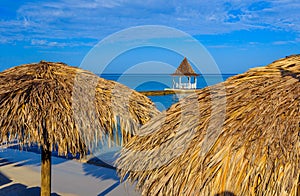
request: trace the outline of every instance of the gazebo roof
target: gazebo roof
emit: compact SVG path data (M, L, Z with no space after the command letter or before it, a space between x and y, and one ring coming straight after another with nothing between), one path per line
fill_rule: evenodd
M182 60L182 62L181 63L174 73L170 75L177 76L199 76L199 74L195 73L195 72L188 61L186 57Z

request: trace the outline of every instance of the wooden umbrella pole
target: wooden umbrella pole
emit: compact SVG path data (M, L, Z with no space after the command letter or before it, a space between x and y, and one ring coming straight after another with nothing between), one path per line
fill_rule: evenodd
M41 147L41 196L50 196L51 192L51 151L49 142L46 141L44 146Z

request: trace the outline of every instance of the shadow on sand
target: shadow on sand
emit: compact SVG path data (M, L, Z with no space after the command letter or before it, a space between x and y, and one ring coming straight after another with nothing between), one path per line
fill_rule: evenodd
M33 187L29 188L22 184L18 184L20 183L16 184L13 184L1 189L0 190L0 196L40 196L40 187ZM51 196L59 196L59 195L55 193L51 193Z
M40 187L30 187L30 188L20 183L8 185L13 181L0 172L0 196L39 196L40 194ZM58 196L58 194L54 193L52 193L51 196ZM8 186L5 186L6 185ZM3 186L5 187L2 187Z
M108 180L112 180L111 185L101 192L97 194L101 196L108 194L115 189L120 185L120 179L114 167L106 163L95 157L90 159L87 163L83 163L82 166L85 175L90 175L102 181ZM29 149L21 151L16 147L9 147L8 150L2 148L0 155L0 167L12 164L15 167L19 167L29 165L35 165L39 166L41 161L39 156L32 156L32 152L39 154L39 149ZM5 195L40 195L40 187L31 187L29 188L24 185L19 183L9 184L13 181L7 178L0 173L0 196ZM52 158L52 165L59 164L69 160L70 159L56 158ZM51 195L57 195L56 193Z
M89 163L87 163L83 164L83 169L86 175L90 175L98 179L103 180L112 180L117 181L109 187L98 194L98 196L102 196L106 195L120 185L120 180L114 167L111 166L107 164L96 158L93 158L93 165L92 165Z
M35 165L39 166L41 163L41 157L39 156L32 156L31 154L32 152L35 153L39 154L39 152L32 150L26 150L20 151L20 150L15 148L9 147L9 150L3 149L0 152L0 166L3 166L14 163L14 167L19 167L27 165ZM52 165L63 163L64 162L69 160L66 159L52 159Z

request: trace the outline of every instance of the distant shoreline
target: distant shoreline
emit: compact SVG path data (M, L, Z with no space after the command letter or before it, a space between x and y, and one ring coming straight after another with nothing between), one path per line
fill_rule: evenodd
M163 90L147 91L140 91L138 92L146 96L160 96L174 94L188 94L196 92L196 91L200 89L189 90L175 89L171 89L167 90Z
M167 73L104 73L100 74L95 74L101 77L102 76L109 76L113 75L118 76L124 75L129 76L139 76L143 75L141 76L148 75L158 75L156 76L164 75L162 76L170 75L168 76L172 77L171 74ZM221 76L225 75L223 76L232 75L236 75L240 73L212 73L210 74L200 74L200 76L198 77L205 76L216 76L223 75Z

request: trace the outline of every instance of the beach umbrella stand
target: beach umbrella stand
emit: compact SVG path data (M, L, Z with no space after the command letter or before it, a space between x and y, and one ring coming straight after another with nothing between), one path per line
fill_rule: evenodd
M25 146L37 145L41 150L41 195L50 195L51 191L51 154L54 150L60 155L66 155L69 153L75 155L79 153L81 157L86 155L89 151L92 152L97 143L102 141L105 135L113 141L116 135L121 135L121 145L127 142L135 133L138 128L159 113L152 102L146 97L116 82L103 79L92 73L78 68L69 66L63 63L54 63L42 61L37 63L23 65L11 68L0 73L0 143L7 143L11 141L17 141L20 146Z

